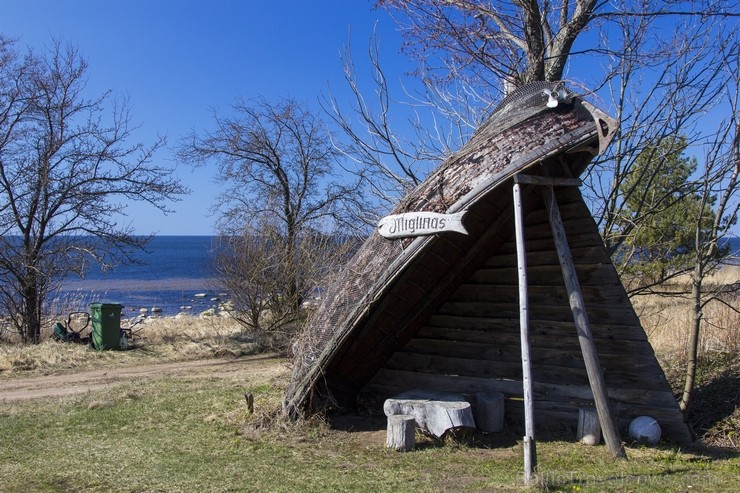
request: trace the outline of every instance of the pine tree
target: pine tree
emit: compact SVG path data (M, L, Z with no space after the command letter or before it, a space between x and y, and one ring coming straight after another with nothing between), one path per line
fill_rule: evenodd
M636 158L636 164L633 171L622 184L620 190L625 200L624 215L621 220L621 229L629 232L616 257L632 286L651 287L661 283L686 270L692 265L696 231L696 217L703 216L708 228L712 221L711 204L703 205L695 191L691 178L697 167L697 158L686 156L687 140L682 136L669 138L648 147Z

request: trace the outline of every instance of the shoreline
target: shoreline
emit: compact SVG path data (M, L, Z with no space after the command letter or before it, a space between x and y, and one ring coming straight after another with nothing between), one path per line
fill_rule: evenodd
M156 310L160 316L174 316L182 312L187 312L197 315L210 309L216 309L231 298L229 293L224 290L222 284L213 278L180 278L155 279L75 280L63 282L58 289L51 293L50 302L55 313L62 315L66 312L87 310L90 303L102 302L123 305L122 317L133 318L142 313L150 314Z
M120 278L114 279L75 279L63 281L57 291L78 291L82 290L101 291L155 291L190 290L197 291L206 287L214 289L221 285L220 281L216 278L200 278L178 277L171 277L169 278L145 279L124 279Z

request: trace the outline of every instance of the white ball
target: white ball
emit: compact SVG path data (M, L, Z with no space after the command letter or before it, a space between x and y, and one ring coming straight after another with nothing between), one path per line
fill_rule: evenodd
M629 426L629 437L640 443L648 445L653 445L657 444L661 437L661 429L659 424L654 418L647 416L639 416L632 421Z

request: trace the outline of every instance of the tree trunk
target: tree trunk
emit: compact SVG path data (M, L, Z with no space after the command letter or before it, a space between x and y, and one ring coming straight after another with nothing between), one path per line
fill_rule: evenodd
M520 3L524 19L523 27L527 46L526 54L527 58L526 82L540 81L545 80L545 47L544 34L542 28L542 19L540 9L538 2L530 0L525 0Z
M692 286L692 307L693 315L692 324L690 328L687 352L687 361L684 388L679 405L686 421L688 418L689 407L695 384L696 369L698 360L699 339L702 316L701 294L702 288L702 279L703 275L701 265L697 265L694 271Z
M36 343L40 343L41 328L40 305L40 295L37 280L35 276L31 276L22 290L23 294L25 325L22 337L27 342Z
M290 220L287 225L286 242L286 250L285 267L287 271L286 287L286 291L285 295L292 313L296 314L300 311L300 307L302 302L299 286L299 275L297 271L300 260L298 258L298 249L299 242L298 233L298 229L293 220ZM287 214L291 209L286 209Z

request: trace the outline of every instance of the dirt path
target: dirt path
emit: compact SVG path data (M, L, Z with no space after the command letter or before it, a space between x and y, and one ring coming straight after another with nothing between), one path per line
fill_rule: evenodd
M0 403L9 403L43 398L62 397L113 387L131 382L168 377L217 377L226 378L258 373L278 373L284 371L284 366L273 355L252 357L202 360L183 362L121 367L113 367L70 374L34 377L25 377L0 381Z

